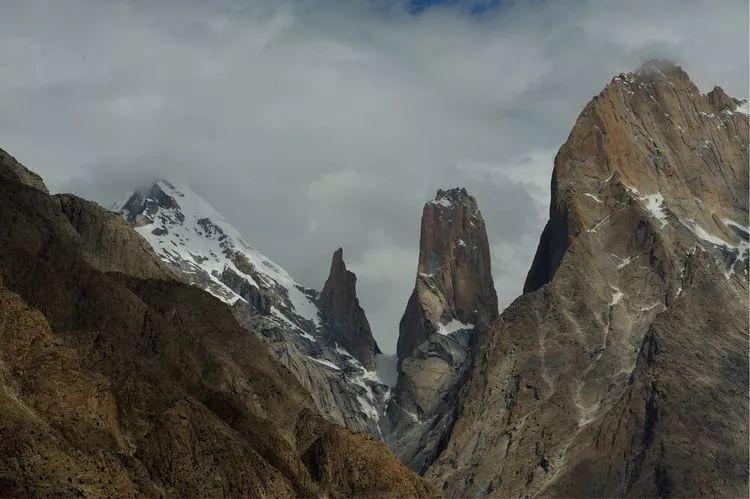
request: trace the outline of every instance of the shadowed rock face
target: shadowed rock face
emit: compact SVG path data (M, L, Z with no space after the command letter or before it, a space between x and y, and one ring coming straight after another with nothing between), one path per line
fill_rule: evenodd
M661 496L692 497L700 495L743 497L748 495L748 320L748 118L737 101L717 89L702 95L678 66L653 61L636 72L618 75L584 109L555 160L550 217L526 282L526 292L508 307L487 334L462 393L459 415L442 454L424 475L450 496Z
M34 178L19 176L17 167L0 164L0 386L0 496L247 496L256 497L313 496L433 496L434 491L394 458L383 443L332 425L316 414L311 398L288 371L280 366L256 337L240 327L227 306L200 289L175 280L135 277L151 270L159 274L160 262L147 250L140 254L152 263L138 262L98 247L89 227L101 227L104 240L123 241L137 249L134 233L108 229L109 216L84 201L51 197Z
M416 283L400 325L398 344L399 378L387 410L387 440L399 457L417 471L423 471L434 459L443 439L450 431L455 415L458 391L472 362L474 349L484 332L497 315L497 298L491 276L489 248L484 223L475 199L462 188L438 191L436 198L424 206L421 226L420 251Z
M358 360L369 370L374 370L376 366L375 357L380 351L372 335L369 323L360 305L356 295L356 275L348 270L343 259L343 249L339 248L333 255L330 272L318 300L318 305L331 341L342 346Z

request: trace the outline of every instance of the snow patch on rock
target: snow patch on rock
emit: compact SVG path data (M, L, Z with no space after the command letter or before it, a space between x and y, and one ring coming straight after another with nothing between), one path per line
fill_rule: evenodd
M437 332L442 335L449 336L459 331L470 329L473 329L474 325L464 323L456 319L454 319L446 324L440 324L439 328Z
M661 222L662 229L668 222L667 214L664 209L664 199L662 193L656 193L639 198L643 201L645 201L645 206L652 216Z
M619 288L614 286L609 286L613 289L613 294L610 302L610 306L613 306L620 302L625 295L624 294Z
M663 195L659 192L654 193L652 194L642 195L639 190L631 186L625 185L626 189L639 201L641 202L644 208L648 211L651 216L660 222L660 227L662 228L668 224L668 216L665 210L665 204Z
M341 370L341 368L335 364L331 362L324 359L319 359L314 357L308 356L307 357L307 358L314 361L315 362L335 370Z

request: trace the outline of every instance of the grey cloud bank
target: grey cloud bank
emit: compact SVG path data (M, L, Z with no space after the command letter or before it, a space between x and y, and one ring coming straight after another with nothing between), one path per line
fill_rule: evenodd
M3 2L0 34L0 146L43 176L52 191L69 191L105 204L123 200L131 190L163 176L190 184L246 235L247 240L308 286L321 288L333 250L343 245L348 266L358 274L358 293L383 351L394 351L400 317L415 279L421 206L439 187L464 186L477 197L488 227L496 286L502 307L519 294L547 213L549 182L554 156L584 104L617 73L634 69L649 57L668 58L680 63L704 91L719 83L733 96L748 96L748 6L746 1L642 1L508 2L477 17L461 2L412 14L402 2L294 2L260 1L174 2L110 2L73 0Z

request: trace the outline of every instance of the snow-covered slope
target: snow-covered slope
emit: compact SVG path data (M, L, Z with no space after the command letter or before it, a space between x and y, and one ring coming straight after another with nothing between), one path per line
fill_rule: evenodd
M204 289L230 305L239 321L248 329L265 341L283 364L292 371L313 396L322 414L335 423L379 436L378 419L389 389L378 377L375 371L369 371L355 358L339 345L323 321L317 305L318 293L299 284L281 267L249 245L238 231L213 207L187 186L160 180L147 189L134 192L118 212L146 239L160 257L193 284Z
M227 284L227 274L238 276L257 291L271 296L270 310L282 320L291 315L296 326L301 320L307 327L319 325L318 310L314 303L314 292L306 289L294 281L285 270L251 247L242 237L238 230L228 223L220 213L188 187L160 180L148 190L135 192L121 209L121 214L151 245L163 260L178 268L192 280L222 300L232 304L239 300L255 305L253 297L236 285ZM258 304L257 308L263 310L267 306Z

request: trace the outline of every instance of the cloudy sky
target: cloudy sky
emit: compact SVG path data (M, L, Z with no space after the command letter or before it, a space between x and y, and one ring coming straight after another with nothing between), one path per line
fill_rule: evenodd
M106 205L123 200L131 190L162 177L190 184L242 231L250 243L287 269L301 284L321 288L334 248L344 246L346 263L358 274L359 295L383 350L394 352L399 320L415 278L421 205L440 187L465 186L477 197L486 221L493 254L493 273L502 307L519 294L545 219L553 158L583 106L617 73L635 69L648 58L669 58L682 65L704 92L718 82L732 95L748 96L748 4L746 0L497 1L373 0L234 0L204 1L4 0L0 20L0 146L44 177L51 190L73 192Z

